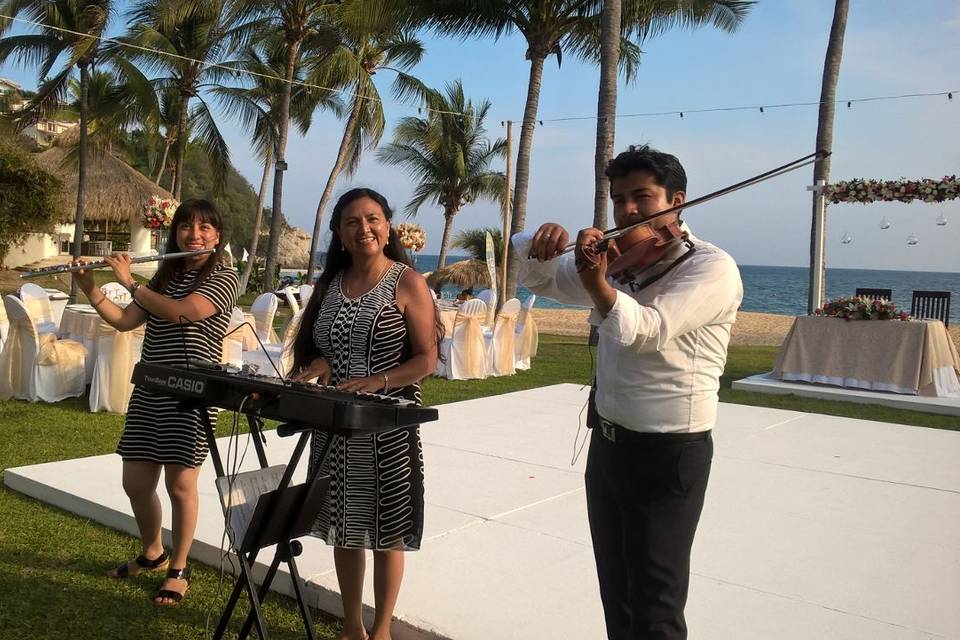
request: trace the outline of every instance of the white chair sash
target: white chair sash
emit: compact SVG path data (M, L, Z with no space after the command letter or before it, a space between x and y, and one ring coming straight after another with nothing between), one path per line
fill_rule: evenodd
M483 319L482 315L461 315L456 318L453 334L453 343L451 347L451 357L458 360L455 370L457 379L474 379L486 377L487 369L487 360L481 323Z
M538 328L533 314L528 313L525 321L523 324L517 337L516 350L518 368L529 368L529 360L538 353Z
M30 388L33 365L38 349L38 338L33 324L28 317L12 319L3 351L0 357L0 400L7 400L13 398L28 400L35 400Z

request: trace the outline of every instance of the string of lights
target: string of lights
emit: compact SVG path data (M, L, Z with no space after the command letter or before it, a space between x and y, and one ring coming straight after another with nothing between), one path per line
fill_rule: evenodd
M616 119L665 116L678 116L682 119L686 114L720 112L747 111L758 111L763 114L765 110L797 107L818 106L829 101L809 101L801 102L743 105L737 106L700 108L664 111L635 113L617 114ZM957 88L945 91L878 96L839 99L832 101L836 104L846 104L849 109L854 103L884 101L926 97L945 96L952 102L953 94L958 92ZM588 116L573 116L537 119L540 125L552 122L586 121L598 120L597 114Z
M22 18L0 14L0 18L73 35L172 58L201 65L207 68L219 68L235 74L262 78L308 88L326 91L351 98L360 98L384 103L383 99L360 95L352 91L324 86L295 79L289 80L279 76L261 73L229 65L199 60L171 52L163 51L108 37L91 35ZM647 112L616 114L614 119L673 116L678 116L682 119L689 114L744 111L758 111L763 114L767 110L814 106L819 106L827 101L815 101L772 103L718 107L694 108ZM948 100L953 100L953 94L960 90L952 89L942 91L848 98L834 100L834 104L845 104L850 109L854 103L859 103L946 96ZM584 115L582 116L565 116L537 119L537 124L585 121L597 121L599 115ZM427 107L417 108L418 114L423 112L456 115L469 115L462 112L439 110ZM520 122L522 118L512 120ZM506 123L504 118L500 124Z

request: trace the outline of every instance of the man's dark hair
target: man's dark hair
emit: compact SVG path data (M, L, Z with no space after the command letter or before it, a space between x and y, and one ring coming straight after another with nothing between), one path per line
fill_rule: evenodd
M665 188L668 201L679 191L686 191L687 183L687 178L683 167L676 156L656 150L645 144L641 146L632 145L609 162L604 174L610 179L623 177L635 171L644 171L653 175L657 184Z

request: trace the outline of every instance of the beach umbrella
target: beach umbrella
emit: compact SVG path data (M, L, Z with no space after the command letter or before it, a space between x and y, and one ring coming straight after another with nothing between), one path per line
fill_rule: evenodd
M428 284L433 288L448 284L452 284L464 289L474 287L491 288L491 281L489 272L485 261L474 259L470 259L457 262L431 273L427 279Z

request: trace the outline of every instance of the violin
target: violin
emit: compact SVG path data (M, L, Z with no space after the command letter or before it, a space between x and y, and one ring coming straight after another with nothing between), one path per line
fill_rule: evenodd
M633 273L657 262L677 240L683 239L686 234L681 228L679 218L666 224L657 227L642 223L634 227L628 232L611 241L606 239L595 245L587 246L576 254L578 269L595 268L600 264L600 253L607 252L608 258L607 275L622 283L629 279Z
M641 221L605 231L602 241L579 248L576 243L569 244L560 254L574 250L578 270L597 267L601 262L600 253L609 252L607 274L622 282L630 277L630 273L654 263L661 258L675 241L685 237L678 218L665 224L653 225L666 215L701 204L718 197L823 160L830 155L830 151L819 151L701 197L663 210Z

